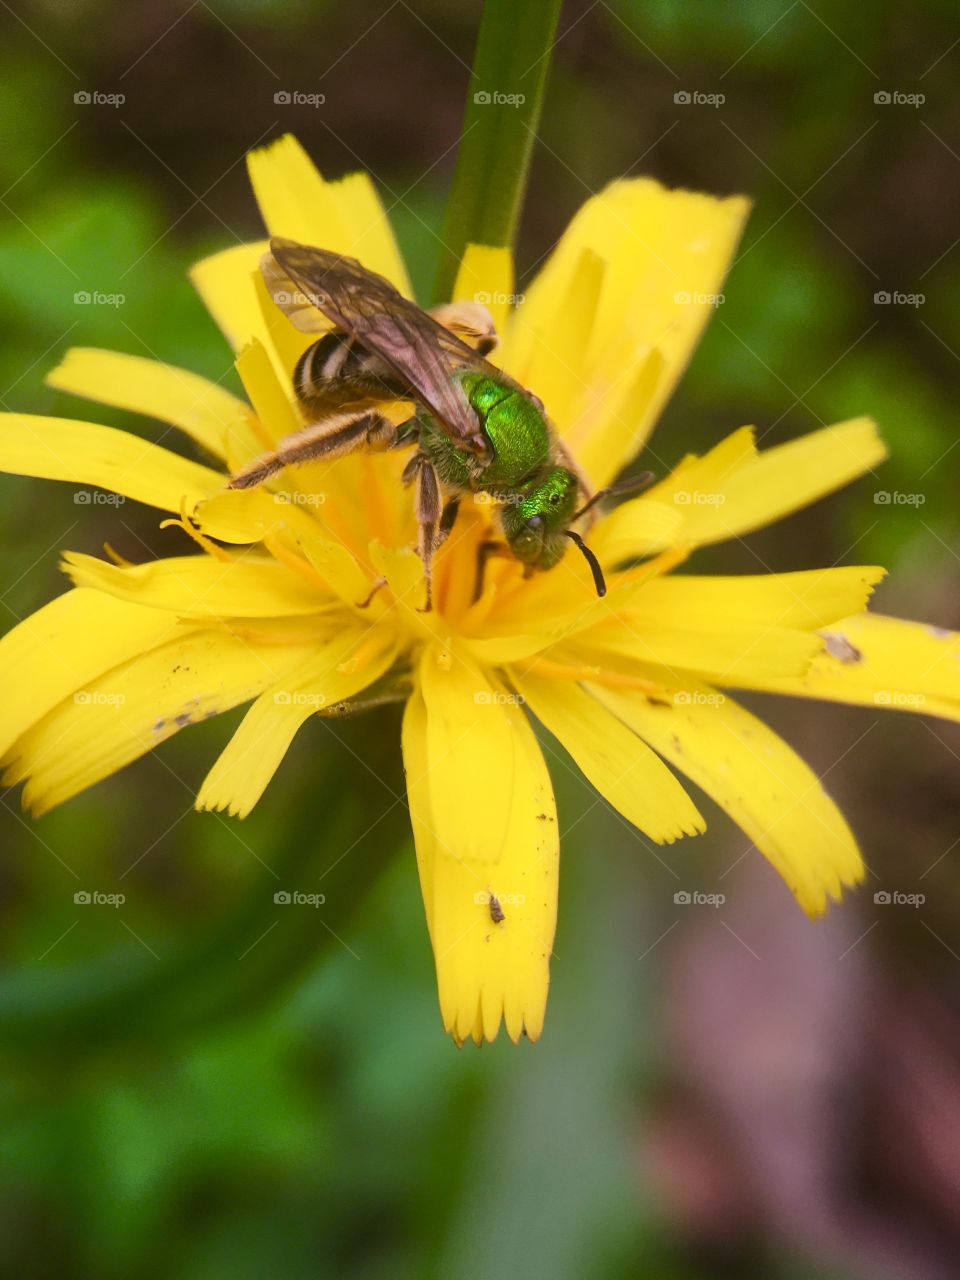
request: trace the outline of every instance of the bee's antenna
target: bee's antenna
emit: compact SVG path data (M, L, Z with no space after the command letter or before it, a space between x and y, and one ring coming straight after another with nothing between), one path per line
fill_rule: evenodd
M585 542L579 533L569 529L564 531L565 535L575 543L583 555L591 569L598 597L605 596L607 589L601 564L595 554Z
M647 486L656 477L652 471L645 471L614 484L600 489L575 513L572 519L578 519L600 502L611 496L620 496L624 494L637 491Z

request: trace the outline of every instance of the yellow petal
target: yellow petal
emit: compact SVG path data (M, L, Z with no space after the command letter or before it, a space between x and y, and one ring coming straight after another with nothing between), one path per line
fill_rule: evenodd
M405 296L412 297L413 293L405 265L394 235L386 210L373 182L367 172L357 171L329 184L332 189L336 206L349 237L344 246L326 245L356 257L369 269L385 277Z
M606 541L615 537L619 549L629 545L629 525L635 517L634 509L649 500L675 504L683 519L674 535L674 545L697 546L749 533L804 507L847 484L883 461L887 452L871 419L858 418L813 432L798 439L755 454L751 429L742 428L701 459L689 458L644 497L625 503L600 524L592 541L599 554L607 558ZM638 554L648 553L646 541Z
M709 795L733 818L783 877L805 911L814 916L825 909L828 897L839 899L843 886L853 886L863 878L864 866L849 826L815 774L777 734L730 699L704 686L677 689L671 704L653 703L642 696L591 686L592 694Z
M121 430L73 420L9 413L0 415L0 470L22 475L70 482L76 485L101 488L167 511L179 511L184 500L188 508L224 487L224 475ZM85 489L74 496L79 506L90 503L91 495Z
M5 755L16 739L60 701L116 665L150 649L185 630L176 618L87 589L70 590L30 615L0 639L0 664L3 716L0 726L0 756Z
M560 351L556 335L567 323L571 311L581 304L591 310L593 283L587 278L579 294L570 296L578 272L584 272L584 251L607 263L589 345L579 362L582 387L574 396L573 413L555 403L548 406L557 419L571 421L566 437L596 485L609 482L640 448L684 368L701 331L711 313L748 210L748 202L738 197L723 199L681 190L670 191L651 179L617 181L586 203L579 211L527 296L505 357L506 365L521 380L537 362L537 347L545 343ZM607 412L612 402L621 400L639 363L656 350L660 355L656 393L646 398L628 430Z
M766 624L743 623L724 615L712 619L707 615L691 619L688 626L673 624L669 615L655 615L638 621L625 617L618 623L604 624L579 633L571 642L587 661L603 664L608 657L662 666L668 674L678 675L680 671L696 671L720 684L776 674L799 675L806 671L823 646L823 640L815 633Z
M573 266L559 313L549 314L542 308L521 304L512 319L504 350L504 357L521 384L535 390L559 430L566 436L590 387L586 379L586 364L607 268L606 261L588 248L583 248ZM529 325L538 325L537 329L529 333L522 332ZM570 440L571 447L583 443ZM582 450L576 450L579 462Z
M305 504L295 501L290 493L275 493L264 488L245 490L223 490L198 504L193 514L194 519L203 533L218 540L232 544L255 544L283 530L298 530L302 523L312 522Z
M205 555L166 558L137 565L119 566L79 553L66 553L63 566L76 586L92 587L131 602L193 618L286 616L316 613L329 599L272 559L247 557L224 561Z
M254 339L238 354L236 366L267 439L271 444L302 429L303 423L290 397L288 384L282 383L266 349L259 340ZM259 451L265 451L263 443Z
M425 649L420 667L420 685L427 712L427 740L429 759L432 824L438 848L448 857L477 864L497 865L507 848L515 774L514 755L523 711L489 680L485 673L457 649L430 645Z
M385 276L403 292L409 294L409 282L383 207L367 174L355 173L338 182L326 182L299 142L289 134L266 146L252 151L247 158L250 178L264 221L271 235L288 237L310 245L359 258L367 268Z
M220 459L227 457L229 436L238 429L245 432L248 406L223 388L189 371L156 361L132 355L93 348L72 348L46 379L48 384L61 390L138 414L159 419L179 428L205 449Z
M233 816L245 818L257 803L280 764L301 725L313 714L321 713L343 700L352 697L378 679L390 666L396 650L387 645L358 666L348 663L349 656L365 638L365 631L355 628L318 641L318 651L299 668L292 670L282 681L262 693L254 702L231 739L205 779L196 801L197 810L226 810Z
M737 623L813 630L864 609L873 590L886 574L880 567L847 566L779 574L701 577L693 575L660 576L642 584L619 608L633 629L668 618L672 627L702 629L712 628L717 619L734 618Z
M533 713L562 744L591 783L619 813L658 843L670 843L682 836L700 833L706 828L703 819L677 779L649 747L576 684L512 672L512 680Z
M514 272L512 254L508 248L473 244L467 244L459 267L453 290L452 299L458 302L468 301L480 303L489 309L501 341L506 330L514 295Z
M268 246L266 240L235 246L199 261L190 270L190 278L206 306L233 349L238 351L254 338L269 344L269 337L257 297L254 282L259 273L259 262Z
M749 686L766 691L938 716L960 721L960 633L925 624L869 613L863 613L833 622L822 631L827 646L802 676L744 682Z
M446 1030L460 1043L469 1036L494 1040L502 1018L513 1041L523 1034L536 1041L542 1028L549 981L549 963L556 923L559 859L557 816L549 774L526 717L518 715L514 733L516 782L510 807L508 843L496 866L461 861L438 849L432 815L431 784L433 773L428 745L428 716L422 697L417 692L408 702L403 724L403 755L421 885L436 963L441 1011ZM471 786L485 796L485 778L459 781L461 791Z
M6 762L9 766L5 779L8 785L26 780L22 802L36 814L42 814L154 748L186 725L206 719L254 697L308 657L313 646L282 647L256 643L219 631L203 630L159 646L100 675L79 695L65 699L19 739Z

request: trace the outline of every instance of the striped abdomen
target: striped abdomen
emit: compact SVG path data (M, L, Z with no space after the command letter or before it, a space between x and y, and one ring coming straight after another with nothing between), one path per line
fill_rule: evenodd
M329 412L370 400L403 398L408 392L381 358L368 352L356 343L354 338L341 330L333 330L308 347L298 361L293 374L293 386L299 402L310 412L316 414Z

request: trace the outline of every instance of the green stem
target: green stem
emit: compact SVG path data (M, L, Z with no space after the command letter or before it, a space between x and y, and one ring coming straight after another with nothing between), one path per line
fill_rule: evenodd
M436 294L439 301L449 297L460 259L468 243L510 247L514 244L558 21L561 0L486 0L476 47L454 177L447 208Z

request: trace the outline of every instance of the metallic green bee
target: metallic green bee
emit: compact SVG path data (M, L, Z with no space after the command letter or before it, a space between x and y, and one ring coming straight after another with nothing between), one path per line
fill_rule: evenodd
M571 540L580 548L591 567L598 595L606 592L600 563L571 525L611 489L592 494L552 428L541 401L483 358L498 342L490 314L477 304L452 304L427 313L402 296L386 279L363 268L356 260L276 237L260 266L274 300L296 326L308 332L327 331L301 357L292 376L297 400L311 424L280 442L275 452L258 459L231 479L231 488L256 486L287 465L338 457L359 449L375 451L416 446L402 481L416 484L415 510L419 528L418 549L426 570L426 610L431 608L431 563L435 551L452 529L463 494L485 494L497 505L502 539L483 543L477 565L476 593L482 590L484 564L489 554L511 554L531 572L556 567ZM376 405L395 400L413 400L418 410L408 421L395 425Z

